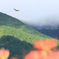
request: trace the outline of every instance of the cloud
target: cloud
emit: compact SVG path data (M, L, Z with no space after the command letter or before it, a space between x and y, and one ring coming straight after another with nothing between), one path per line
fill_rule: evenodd
M59 16L57 15L52 15L48 16L45 18L38 19L36 22L36 19L31 22L30 20L29 22L27 21L28 22L24 21L24 22L29 25L38 26L59 26Z

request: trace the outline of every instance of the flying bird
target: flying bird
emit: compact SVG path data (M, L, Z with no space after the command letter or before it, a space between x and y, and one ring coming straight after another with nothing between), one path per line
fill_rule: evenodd
M15 9L14 9L16 11L20 11Z

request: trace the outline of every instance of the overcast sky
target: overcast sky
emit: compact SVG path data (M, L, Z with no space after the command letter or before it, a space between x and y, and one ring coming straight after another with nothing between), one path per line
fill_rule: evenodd
M56 25L54 24L59 24L59 0L0 0L0 12L2 12L12 16L19 19L20 20L24 22L25 22L25 21L29 23L34 24L43 25L41 24L45 25L43 24L48 24L52 25L50 24ZM14 8L19 10L21 11L16 11L18 12L14 11Z

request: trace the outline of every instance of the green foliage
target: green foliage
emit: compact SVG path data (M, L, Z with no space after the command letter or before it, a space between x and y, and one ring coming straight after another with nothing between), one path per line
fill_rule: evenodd
M17 38L16 38L13 36L2 36L0 39L0 48L4 47L4 48L9 50L10 52L10 57L13 56L17 55L21 57L24 57L22 56L28 53L28 52L34 49L32 45L31 44L26 42L27 41L22 41Z
M23 31L33 35L40 36L47 38L51 38L50 37L41 33L40 33L34 29L26 25L27 26L23 25L24 26L20 27Z
M51 38L44 35L43 37L43 33L41 36L41 33L37 32L38 33L40 34L37 35L36 36L35 32L32 32L35 34L31 34L32 31L28 29L27 28L27 33L24 28L24 31L23 28L17 28L19 29L7 26L3 26L5 25L1 26L0 27L0 37L4 35L8 35L13 36L17 38L22 41L24 41L24 40L32 44L32 43L34 40L35 38L37 40L42 39ZM28 33L28 31L29 31L29 32Z

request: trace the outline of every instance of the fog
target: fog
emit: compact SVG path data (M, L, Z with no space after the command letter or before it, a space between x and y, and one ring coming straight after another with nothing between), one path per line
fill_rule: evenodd
M47 18L35 19L31 22L32 21L27 22L29 21L23 21L24 23L29 25L36 26L59 26L59 16L57 15L51 15L49 16L45 17Z

